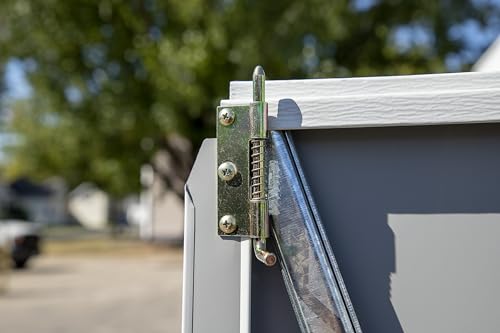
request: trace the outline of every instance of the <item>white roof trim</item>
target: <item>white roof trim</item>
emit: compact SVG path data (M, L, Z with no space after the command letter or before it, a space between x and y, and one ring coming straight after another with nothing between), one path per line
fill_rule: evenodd
M266 81L266 100L269 104L269 129L274 130L350 127L366 127L490 122L500 122L500 73L457 73L447 74L337 79ZM252 94L251 82L231 82L230 99L222 101L221 105L245 104L250 102Z

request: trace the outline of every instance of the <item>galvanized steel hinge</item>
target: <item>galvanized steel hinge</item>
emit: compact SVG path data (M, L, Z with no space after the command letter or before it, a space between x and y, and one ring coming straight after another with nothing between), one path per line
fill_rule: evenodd
M267 169L266 152L267 130L267 104L265 100L265 74L261 66L256 66L253 75L253 103L241 105L218 107L217 138L218 184L218 234L222 236L252 237L256 257L266 265L271 266L276 263L276 256L266 250L266 240L269 236L269 220L267 190Z

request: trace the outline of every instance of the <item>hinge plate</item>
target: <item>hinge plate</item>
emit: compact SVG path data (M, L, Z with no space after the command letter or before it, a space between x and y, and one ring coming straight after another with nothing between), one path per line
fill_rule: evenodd
M233 120L225 123L219 120L217 123L217 162L219 167L226 162L230 162L235 166L237 171L232 179L227 181L217 176L218 212L218 234L228 236L248 236L254 233L250 224L249 179L249 145L251 133L250 105L240 105L236 106L217 107L218 116L223 113L232 115ZM232 232L225 232L221 230L221 223L230 223L232 222L236 223L236 229ZM225 216L233 216L235 221L220 221ZM231 231L231 226L227 226L226 231Z
M265 99L265 74L262 66L257 66L253 73L253 102L246 105L241 105L222 107L217 108L218 119L217 126L217 174L218 234L228 236L249 237L253 239L253 248L257 259L268 266L273 266L276 262L277 258L275 254L266 250L266 240L269 236L269 222L267 188L267 162L266 153L268 108Z

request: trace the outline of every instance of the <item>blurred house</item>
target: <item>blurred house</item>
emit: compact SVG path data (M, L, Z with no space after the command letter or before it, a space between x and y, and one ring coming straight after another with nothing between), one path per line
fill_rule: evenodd
M0 207L6 206L4 205L8 203L10 196L10 191L9 186L8 184L0 183Z
M110 206L110 199L107 193L100 189L92 183L84 182L71 191L68 196L68 211L80 224L87 228L97 230L101 230L108 227Z
M57 224L65 223L69 222L69 217L67 209L67 200L68 188L66 183L64 179L60 177L51 177L42 183L45 187L49 189L51 193L49 205L49 209L51 213L52 217L52 223Z
M183 235L183 214L184 216L183 202L175 193L167 188L161 178L148 164L141 168L140 178L143 189L139 197L134 200L130 200L127 209L127 219L130 223L138 225L141 239L176 243L182 241Z
M498 37L482 55L478 60L473 67L473 71L483 72L486 71L500 71L500 37Z
M19 212L23 211L24 218L34 222L38 222L46 224L57 224L67 222L68 218L66 211L66 203L65 199L67 190L64 181L59 178L52 178L43 183L36 183L26 178L19 178L3 188L0 197L2 197L4 210L10 210L10 213Z

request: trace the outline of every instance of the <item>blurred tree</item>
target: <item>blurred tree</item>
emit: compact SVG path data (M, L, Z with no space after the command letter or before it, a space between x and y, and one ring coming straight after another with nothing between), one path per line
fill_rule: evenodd
M271 79L441 72L446 70L445 61L453 59L456 69L467 68L473 59L468 54L462 27L472 24L479 31L498 16L498 8L492 1L442 1L428 0L416 1L374 0L370 1L288 0L263 1L241 0L71 0L1 0L0 5L0 65L12 59L22 60L33 91L30 98L12 105L11 129L20 134L20 141L10 149L11 162L8 169L12 175L21 174L43 177L53 174L62 175L73 185L83 180L93 181L118 196L137 190L139 186L139 169L143 163L153 161L166 183L180 195L194 153L204 137L214 136L216 104L227 94L229 80L248 80L255 64L262 64Z

